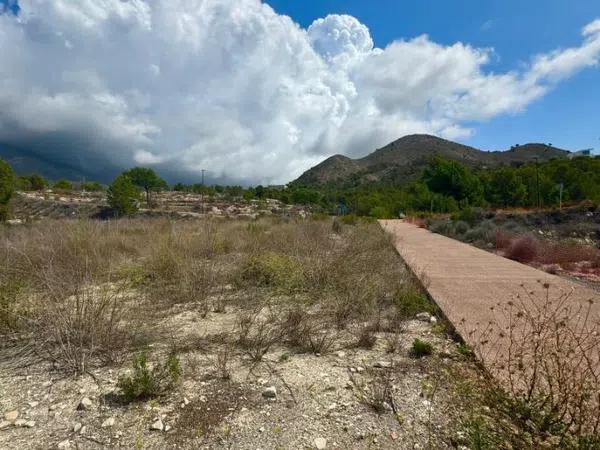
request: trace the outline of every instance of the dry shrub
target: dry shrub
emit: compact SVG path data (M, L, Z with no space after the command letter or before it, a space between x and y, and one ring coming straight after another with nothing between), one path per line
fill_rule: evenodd
M526 235L514 239L507 249L506 248L505 256L510 259L521 262L530 262L536 260L536 259L540 253L540 246L539 241L531 236Z
M235 330L238 344L242 347L254 362L259 362L277 342L280 342L282 338L280 329L275 316L264 310L260 307L239 313L236 321Z
M388 370L375 372L372 381L366 385L359 383L355 377L351 377L351 380L357 389L357 394L361 402L372 409L379 414L383 414L387 412L396 412L396 408L394 398L392 371Z
M37 295L37 308L28 321L29 328L33 331L36 344L41 351L61 367L70 371L81 373L87 372L92 368L119 360L128 348L132 337L131 326L123 321L126 311L131 310L131 300L118 284L100 283L95 279L83 281L75 286L65 286L61 280L46 278L45 283L48 290Z
M514 236L502 229L497 229L495 235L495 248L498 250L504 250L510 247L513 241Z
M296 305L285 313L282 320L279 323L280 335L286 343L301 352L311 352L317 354L324 354L330 351L336 343L338 339L338 331L332 330L326 318L317 313L311 314L304 308L299 305Z
M223 380L228 380L231 378L230 365L231 360L233 356L233 349L228 343L224 343L219 349L216 354L214 361L215 369L217 377Z
M594 311L593 301L583 304L572 299L570 293L551 294L549 284L544 284L541 295L523 288L524 294L496 308L501 318L490 324L478 334L476 350L480 358L486 360L493 373L504 379L515 408L524 419L533 421L541 432L546 432L560 436L562 448L571 448L572 442L581 442L600 433L600 320ZM507 347L507 352L500 354L491 354L489 349L496 348L491 343L496 341Z
M357 338L356 346L360 348L369 349L373 348L377 340L375 333L373 332L373 328L369 326L364 326L360 331Z
M596 260L600 261L600 250L589 246L573 243L546 243L541 250L539 260L541 263L550 264L558 264L562 265L570 263L575 263L585 261L592 261Z

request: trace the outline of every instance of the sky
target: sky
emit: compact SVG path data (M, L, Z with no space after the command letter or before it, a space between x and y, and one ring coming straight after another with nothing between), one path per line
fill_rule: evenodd
M572 150L600 146L600 3L583 0L487 0L419 0L285 0L29 0L0 0L0 151L16 161L37 161L39 165L106 181L118 171L136 165L153 167L171 181L197 181L205 168L209 182L252 184L279 184L293 180L304 171L335 153L358 158L406 134L427 133L488 150L506 149L517 143L544 142Z

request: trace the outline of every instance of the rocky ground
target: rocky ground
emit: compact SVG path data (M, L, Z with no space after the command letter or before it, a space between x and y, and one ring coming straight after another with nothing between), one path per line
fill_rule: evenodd
M228 199L222 196L209 197L191 193L171 192L154 193L155 206L151 209L142 207L139 213L139 217L163 217L177 219L211 217L217 217L226 218L231 217L253 219L260 216L279 215L294 217L305 217L309 212L307 208L299 205L286 205L275 199L258 200ZM48 191L46 192L21 192L16 194L12 207L12 217L9 223L18 224L45 219L80 218L102 218L110 216L107 206L105 193L57 192Z
M358 349L348 341L327 355L294 354L282 347L269 352L260 363L255 363L243 352L234 349L227 367L229 379L218 373L216 359L221 346L214 343L219 334L233 326L235 313L211 314L204 320L194 311L187 310L165 320L160 326L178 327L178 346L196 347L181 356L184 373L183 382L168 395L146 402L120 403L117 382L120 376L128 371L127 364L108 368L75 378L62 376L41 361L22 368L15 367L15 358L1 368L0 399L3 420L0 424L0 448L13 449L36 448L149 448L237 448L241 449L332 448L458 448L465 437L460 428L461 411L455 402L457 384L447 378L451 370L467 364L457 349L457 344L432 330L433 324L426 315L407 324L406 331L396 337L380 332L372 349ZM415 337L427 340L434 345L434 355L421 359L410 358L408 351ZM378 406L376 397L381 389L390 389L391 404L383 401ZM398 351L388 353L390 339L397 339ZM167 344L153 347L153 353L158 354L166 350Z

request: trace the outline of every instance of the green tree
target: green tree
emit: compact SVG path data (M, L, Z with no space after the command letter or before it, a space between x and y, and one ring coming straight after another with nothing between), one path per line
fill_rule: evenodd
M493 171L486 185L486 197L489 202L495 205L500 205L505 207L522 205L526 198L527 194L527 189L521 178L514 169L508 168L503 168Z
M59 190L66 190L68 191L73 190L73 184L67 180L66 179L62 179L53 184L53 188Z
M48 181L45 178L38 174L33 174L29 176L30 185L32 190L37 191L41 191L47 188L49 185Z
M109 187L107 191L107 199L110 206L118 216L125 216L134 214L139 209L140 191L138 187L125 172L115 178L113 182Z
M85 182L81 184L81 189L90 192L98 192L103 190L103 186L98 182L97 181L94 181L90 182Z
M465 201L471 204L476 204L482 201L483 193L483 186L477 177L466 167L455 161L447 160L435 155L429 162L423 173L423 178L429 189L433 192L453 197L457 201L464 203Z
M0 221L4 221L8 218L9 208L9 203L15 189L16 179L13 171L9 164L0 159Z
M16 179L16 188L21 191L30 191L32 190L31 181L29 176L18 176Z
M153 169L140 167L135 167L123 173L125 174L134 184L145 191L146 197L146 202L150 208L151 205L151 192L157 192L168 189L168 185Z

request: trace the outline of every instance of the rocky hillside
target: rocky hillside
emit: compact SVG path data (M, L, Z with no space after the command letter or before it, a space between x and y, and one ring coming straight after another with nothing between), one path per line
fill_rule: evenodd
M307 171L296 180L293 184L310 186L327 184L356 185L376 182L391 183L401 183L415 177L432 156L437 155L460 162L474 168L479 168L530 162L537 158L541 161L568 156L568 151L542 144L527 144L504 151L488 152L429 135L410 135L402 138L360 159L353 159L340 155L333 156Z

